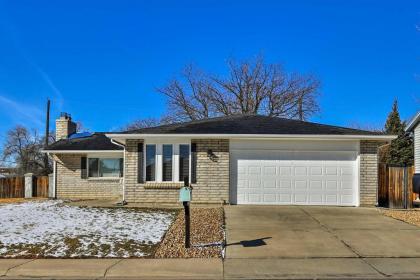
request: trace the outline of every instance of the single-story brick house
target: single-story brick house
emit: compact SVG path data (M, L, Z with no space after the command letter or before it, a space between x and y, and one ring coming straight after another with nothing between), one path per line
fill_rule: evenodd
M115 133L77 134L75 125L68 114L64 114L56 121L57 141L45 150L54 159L54 186L57 198L82 199L104 199L119 198L129 203L176 203L178 199L178 190L183 184L183 179L187 175L193 188L193 203L269 204L339 205L344 206L375 205L377 200L377 148L396 137L373 132L288 119L255 115L241 115L215 118Z

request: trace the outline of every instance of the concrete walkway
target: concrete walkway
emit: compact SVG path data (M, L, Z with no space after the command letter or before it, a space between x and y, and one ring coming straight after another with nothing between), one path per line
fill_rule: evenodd
M297 278L382 278L397 277L420 278L420 228L382 215L376 209L362 208L321 207L240 206L227 206L225 211L227 230L227 240L226 259L224 263L224 278Z
M0 279L27 279L32 278L55 279L221 279L223 276L223 265L221 259L118 259L40 259L36 260L8 259L0 259Z

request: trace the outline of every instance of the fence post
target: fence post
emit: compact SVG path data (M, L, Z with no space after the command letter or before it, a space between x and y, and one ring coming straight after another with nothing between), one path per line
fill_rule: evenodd
M23 176L25 176L25 198L32 198L33 194L33 174L31 173L27 173Z
M408 167L404 167L403 170L403 180L404 198L404 208L407 209L409 208L409 193L410 193L408 189Z

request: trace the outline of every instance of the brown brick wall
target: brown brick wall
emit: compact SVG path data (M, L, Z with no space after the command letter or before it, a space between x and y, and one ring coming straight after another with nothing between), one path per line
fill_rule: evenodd
M360 142L360 206L375 206L377 202L378 176L378 157L377 153L378 147L386 143L382 141L364 140Z
M197 183L193 185L193 202L198 203L217 203L228 202L229 196L229 141L221 139L204 139L202 140L193 140L192 142L197 144ZM137 151L138 145L143 140L127 140L126 155L126 198L127 202L143 203L178 203L179 192L177 188L172 188L165 187L164 189L150 188L145 188L146 184L137 184L137 171L138 155ZM214 160L208 159L207 152L210 148L216 156Z
M56 156L57 164L57 198L62 199L118 199L122 197L122 186L121 179L105 179L101 178L95 179L81 179L81 157L86 155L76 154L62 154Z

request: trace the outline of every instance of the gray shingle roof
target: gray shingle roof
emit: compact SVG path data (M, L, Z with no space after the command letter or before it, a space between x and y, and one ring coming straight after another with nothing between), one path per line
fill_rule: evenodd
M120 146L113 144L109 138L104 135L104 133L95 133L88 137L69 139L63 139L49 145L46 150L58 151L59 150L74 150L72 151L81 150L122 150L124 149Z
M219 117L197 121L164 125L155 127L132 130L123 132L110 132L109 134L117 133L120 134L276 134L280 135L285 134L308 135L382 135L382 133L342 127L289 119L256 115L238 115L234 116ZM120 146L113 144L109 138L104 135L106 133L95 133L89 137L61 140L50 145L46 150L56 151L61 150L122 150Z
M382 133L322 124L283 118L257 115L238 115L234 116L221 117L189 122L165 125L122 132L124 134L276 134L280 134L321 135L382 135Z

